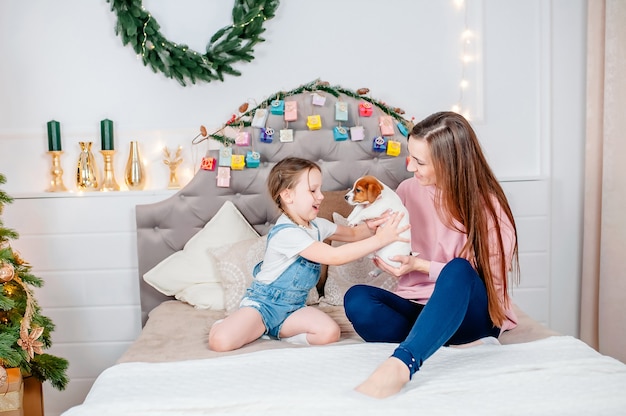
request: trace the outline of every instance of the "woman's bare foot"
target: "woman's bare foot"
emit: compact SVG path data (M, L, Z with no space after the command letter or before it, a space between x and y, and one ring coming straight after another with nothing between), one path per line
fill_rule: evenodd
M410 376L409 370L403 362L394 357L390 357L384 362L372 373L368 379L355 388L355 390L371 397L380 399L388 397L398 393L409 380Z

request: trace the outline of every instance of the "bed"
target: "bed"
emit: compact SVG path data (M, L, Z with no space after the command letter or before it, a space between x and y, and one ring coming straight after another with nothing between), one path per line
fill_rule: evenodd
M247 131L250 140L208 151L202 168L180 192L158 203L136 206L138 263L143 331L117 363L100 374L83 403L64 412L65 416L99 415L246 414L264 415L299 414L323 415L414 414L442 415L457 414L579 414L610 415L626 413L626 364L602 355L574 337L560 335L538 323L516 306L520 325L500 336L501 345L482 345L469 348L440 348L396 397L380 400L370 399L353 391L393 350L395 344L362 342L343 313L342 294L354 283L365 283L393 289L395 280L384 273L374 277L367 275L373 264L367 259L324 269L319 285L310 293L306 303L325 311L341 325L341 341L327 346L308 347L262 338L236 351L220 354L207 349L207 336L210 325L233 311L251 279L250 270L263 254L266 233L279 214L265 192L265 179L273 164L287 156L300 156L319 162L322 168L325 199L319 216L343 222L350 210L343 197L356 178L366 173L374 175L393 188L410 176L405 167L406 146L405 129L411 128L401 109L376 100L363 91L352 91L315 80L289 91L276 92L249 110L243 106L237 117L213 137L238 139ZM218 171L221 156L229 151L234 155L260 154L258 166ZM287 124L282 115L271 112L275 100L297 103L298 119ZM335 127L363 126L364 140L336 139ZM262 140L257 116L266 110L263 128L275 129L273 141ZM380 136L382 122L388 123L391 116L393 135ZM279 131L291 128L293 141L279 141ZM321 127L312 129L307 123L310 116L319 116ZM346 120L338 120L338 108L347 109ZM359 105L372 112L359 114Z

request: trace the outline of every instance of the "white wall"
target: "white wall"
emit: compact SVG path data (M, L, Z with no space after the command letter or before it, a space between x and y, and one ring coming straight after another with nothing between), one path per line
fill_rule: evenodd
M116 177L120 183L130 140L139 140L148 166L148 189L158 190L166 187L168 170L161 162L163 146L183 145L185 159L180 178L188 180L207 145L190 146L201 124L215 130L245 101L261 100L267 95L319 78L352 89L369 87L372 96L405 109L408 117L419 119L437 110L448 109L457 102L463 69L471 82L462 102L467 107L495 172L501 180L542 178L550 183L550 312L548 323L556 330L576 336L578 329L584 124L586 2L582 0L467 0L467 24L477 35L470 48L478 57L464 68L459 59L463 48L459 38L466 25L463 12L456 9L453 1L358 0L302 2L282 1L275 18L266 23L265 43L256 46L254 62L238 66L243 76L185 87L143 66L130 47L124 47L114 32L115 17L105 1L60 0L53 2L42 0L3 0L0 5L0 171L9 178L3 189L13 195L42 193L50 180L50 160L47 154L46 121L55 119L61 122L64 149L63 162L65 185L73 189L79 139L93 141L95 150L100 149L99 121L105 117L115 121ZM168 1L148 0L143 5L156 17L167 37L201 51L211 34L228 23L231 3L190 0ZM28 258L37 274L37 258Z

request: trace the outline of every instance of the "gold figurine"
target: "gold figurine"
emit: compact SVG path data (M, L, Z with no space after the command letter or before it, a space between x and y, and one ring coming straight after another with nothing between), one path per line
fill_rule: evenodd
M98 190L97 169L95 159L91 150L92 142L79 142L81 149L77 166L76 181L78 190L85 191Z
M180 164L183 160L181 156L182 151L182 147L179 145L173 158L167 146L163 148L165 158L162 162L169 167L170 171L168 189L179 189L181 186L178 179L177 174L177 169Z

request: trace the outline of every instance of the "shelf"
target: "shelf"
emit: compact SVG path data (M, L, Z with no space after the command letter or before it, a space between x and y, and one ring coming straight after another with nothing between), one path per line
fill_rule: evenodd
M15 200L32 199L61 198L104 198L135 197L140 197L161 196L165 197L173 195L181 189L172 190L166 189L154 189L156 190L132 191L79 191L57 192L35 192L11 194L9 195Z

